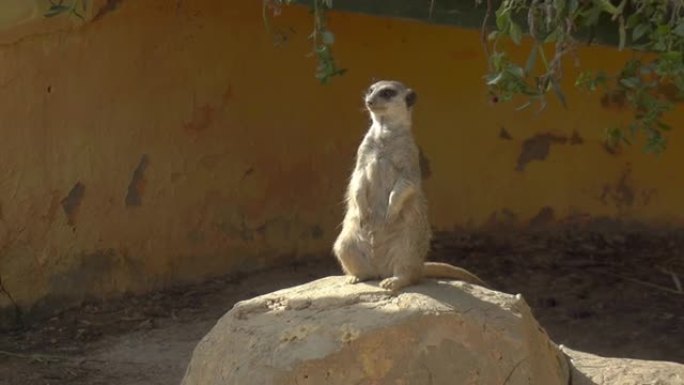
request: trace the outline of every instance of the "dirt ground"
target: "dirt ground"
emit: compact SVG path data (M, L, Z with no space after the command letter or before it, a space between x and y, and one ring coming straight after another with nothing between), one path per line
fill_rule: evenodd
M554 341L565 344L574 349L603 355L684 362L684 293L677 291L677 280L684 280L684 243L673 238L633 235L600 236L595 234L566 235L555 237L527 236L505 241L465 235L437 234L431 259L451 262L470 269L501 291L522 294ZM193 349L197 342L236 301L340 272L332 257L320 261L266 271L248 276L217 279L205 283L101 303L90 303L58 314L24 329L2 334L0 338L0 384L23 385L120 385L179 384Z

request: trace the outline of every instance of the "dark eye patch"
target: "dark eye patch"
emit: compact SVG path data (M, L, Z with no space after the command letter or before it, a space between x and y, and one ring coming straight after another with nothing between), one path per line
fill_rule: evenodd
M386 89L383 89L379 92L379 96L385 99L390 99L393 97L397 95L397 91L393 89L389 88L384 88Z

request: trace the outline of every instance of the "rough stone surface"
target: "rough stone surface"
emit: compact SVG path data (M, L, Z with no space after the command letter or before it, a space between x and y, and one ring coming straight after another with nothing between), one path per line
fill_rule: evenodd
M684 385L684 365L671 362L643 360L621 358L603 357L562 347L562 351L569 356L572 369L571 378L571 385Z
M328 277L302 285L282 290L237 303L198 344L182 381L182 385L273 384L480 384L542 384L547 385L568 384L569 370L565 357L538 325L524 299L459 282L431 280L409 288L395 296L389 295L374 282L348 285L343 277Z

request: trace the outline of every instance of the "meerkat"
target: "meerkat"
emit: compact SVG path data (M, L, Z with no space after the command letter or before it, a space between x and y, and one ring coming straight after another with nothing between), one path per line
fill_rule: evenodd
M425 277L457 279L487 287L485 282L467 270L444 263L426 262L432 236L428 215L427 201L421 186L421 172L419 164L419 150L412 134L412 111L417 99L417 93L400 82L384 80L374 83L368 89L363 100L372 122L357 150L356 163L345 192L346 209L341 230L333 245L333 251L350 283L379 279L381 288L393 291L415 284Z

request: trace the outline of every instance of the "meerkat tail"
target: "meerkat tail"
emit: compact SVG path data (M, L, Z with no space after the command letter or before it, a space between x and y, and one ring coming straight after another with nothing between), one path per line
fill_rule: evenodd
M475 284L489 288L490 286L485 282L474 274L465 269L445 263L437 262L424 262L423 276L430 278L446 278L459 280Z

